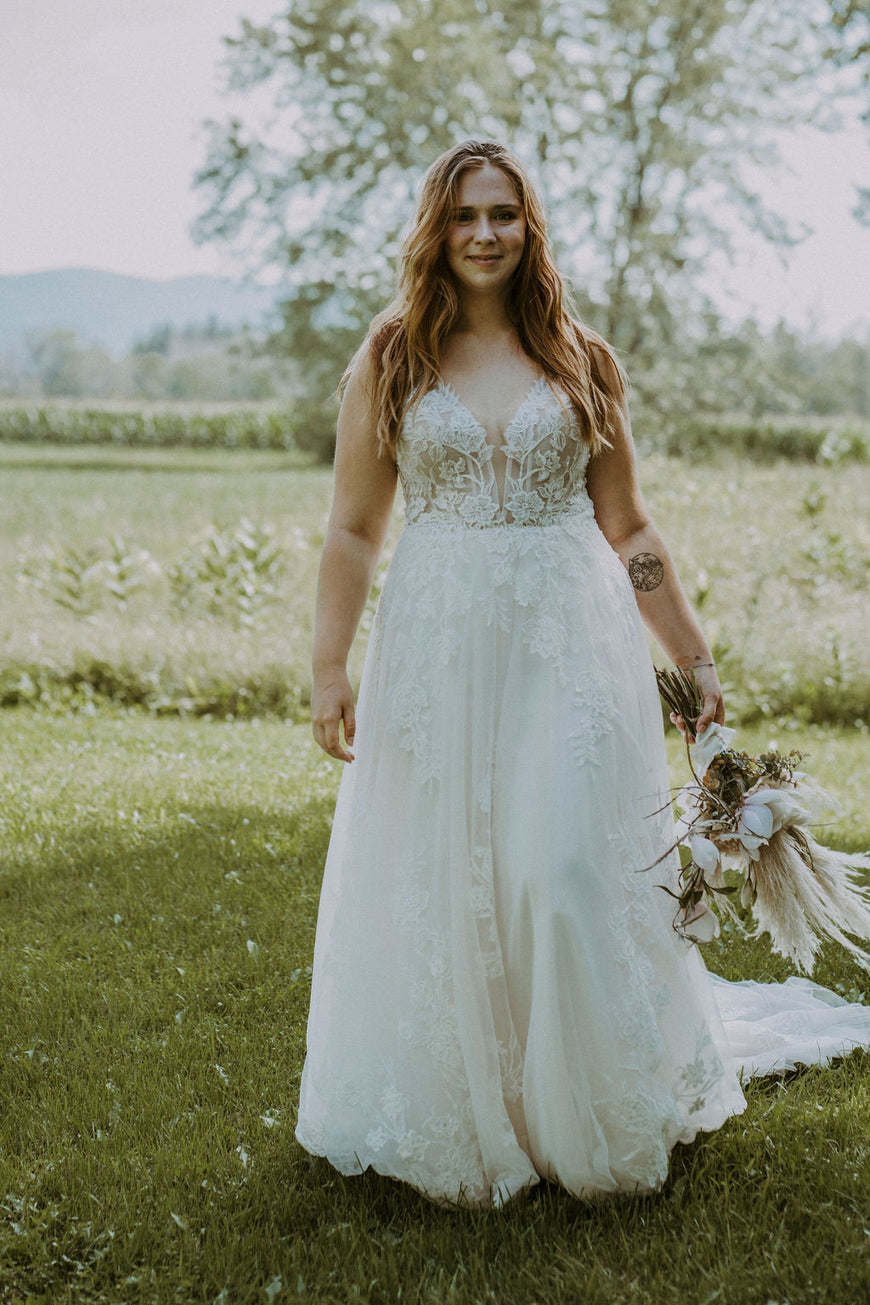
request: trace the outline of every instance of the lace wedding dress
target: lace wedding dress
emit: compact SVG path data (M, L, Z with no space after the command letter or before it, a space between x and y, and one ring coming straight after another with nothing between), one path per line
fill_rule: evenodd
M870 1041L870 1007L851 1005L810 981L794 978L784 984L728 983L708 973L697 949L674 935L672 900L656 884L673 883L674 863L643 872L671 841L661 713L646 640L628 575L597 526L584 483L587 450L568 405L541 377L530 390L496 448L454 391L442 383L424 396L406 419L397 457L407 516L378 605L360 687L354 762L343 771L321 897L297 1138L347 1175L372 1167L446 1203L501 1204L545 1175L581 1197L655 1190L666 1177L669 1150L745 1109L741 1077L821 1062Z

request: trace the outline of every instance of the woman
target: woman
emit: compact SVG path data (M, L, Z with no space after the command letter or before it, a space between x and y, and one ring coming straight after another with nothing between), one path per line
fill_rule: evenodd
M776 1015L797 1005L792 985L729 985L708 975L698 953L672 929L673 858L646 874L670 841L660 707L642 621L677 665L693 668L705 698L699 732L725 715L713 658L638 489L623 377L609 346L569 316L547 246L542 208L518 161L495 142L469 140L436 160L425 178L416 219L403 249L399 297L374 323L347 376L338 429L334 499L318 582L312 712L317 743L344 763L319 912L308 1039L296 1137L346 1174L372 1167L446 1203L500 1204L546 1176L581 1197L657 1189L666 1177L669 1151L745 1108L738 1071L768 1072L870 1041L870 1010L860 1033L809 983L799 984L805 1011L800 1038L779 1033ZM407 520L379 600L356 711L345 664L387 527L397 480L402 482ZM756 1021L761 1007L762 1027L749 1037L744 1016Z

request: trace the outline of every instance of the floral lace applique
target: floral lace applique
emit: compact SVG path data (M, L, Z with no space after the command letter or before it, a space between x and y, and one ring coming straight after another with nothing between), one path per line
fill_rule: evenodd
M695 1053L694 1059L683 1067L680 1076L681 1098L689 1115L694 1114L703 1109L707 1102L706 1094L718 1086L721 1082L725 1072L722 1061L717 1051L709 1027L704 1026L697 1029Z
M404 974L415 1017L400 1021L399 1036L410 1045L424 1047L443 1068L452 1072L457 1083L461 1083L462 1057L455 1017L450 958L450 942L446 932L440 935L428 924L430 893L422 881L423 862L421 857L417 867L410 866L393 894L392 913L394 926L414 938L414 946Z
M502 503L493 463L494 446L488 441L485 429L448 385L440 383L413 403L405 419L399 444L397 461L409 524L430 516L478 529L498 524L537 525L549 523L585 498L584 475L589 452L571 408L541 376L529 391L508 426L500 450L506 461Z
M390 568L413 567L399 577L388 574L373 625L372 659L383 659L378 678L390 685L387 710L390 727L420 764L423 783L437 782L444 760L438 716L453 675L471 652L470 621L483 626L489 648L501 634L522 643L535 656L553 664L557 679L570 695L572 740L578 765L594 760L595 749L610 731L616 708L616 669L600 666L577 673L588 655L585 630L578 629L572 606L565 601L566 586L582 587L589 571L602 565L603 540L593 517L581 513L561 518L566 523L535 529L513 525L477 532L432 522L410 527L407 549L400 539ZM609 618L627 644L635 637L637 614L630 583L615 587ZM393 588L402 590L403 606L398 612L393 605ZM391 624L391 637L385 649L380 632L385 623Z
M581 767L588 762L601 763L597 746L602 739L612 733L614 727L615 703L613 677L587 669L575 685L572 700L574 725L568 736L575 759Z
M449 1080L460 1098L464 1096L463 1057L455 1013L456 996L453 984L449 930L440 934L431 928L430 892L422 879L428 868L422 855L414 865L410 865L392 897L393 927L409 936L413 943L405 978L414 1014L400 1023L399 1034L409 1045L424 1048L449 1074ZM468 915L477 920L477 946L471 963L482 982L503 982L505 971L495 912L494 872L491 848L482 846L475 849L466 870L465 897ZM499 1058L510 1069L510 1082L497 1089L507 1096L515 1094L519 1045L509 1016L507 1039L499 1042ZM506 996L502 991L504 1012L508 1010Z
M391 1174L403 1179L434 1200L461 1201L463 1193L478 1201L488 1189L480 1152L476 1140L471 1102L467 1101L453 1112L432 1111L414 1127L410 1122L414 1104L409 1096L401 1091L395 1078L386 1072L376 1080L373 1075L348 1077L330 1084L330 1095L352 1113L364 1109L371 1122L362 1147L347 1152L337 1151L330 1136L323 1130L304 1124L297 1130L301 1142L315 1154L325 1154L346 1173L361 1172L372 1164L382 1173Z

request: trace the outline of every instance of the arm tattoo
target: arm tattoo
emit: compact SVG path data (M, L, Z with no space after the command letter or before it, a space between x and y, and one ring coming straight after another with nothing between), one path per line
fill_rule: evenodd
M635 555L628 562L628 574L636 591L647 592L654 590L661 584L664 577L664 566L661 560L654 554L647 552Z

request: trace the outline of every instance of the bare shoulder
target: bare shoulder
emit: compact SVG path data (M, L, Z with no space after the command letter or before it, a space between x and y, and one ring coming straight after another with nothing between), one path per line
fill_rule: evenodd
M377 375L375 355L371 340L367 339L351 360L341 383L342 403L350 402L355 405L363 404L374 413Z
M585 334L586 343L592 365L596 378L614 401L621 404L624 400L628 386L627 375L614 350L603 338L587 330Z
M599 337L586 340L593 368L597 370L596 381L605 394L607 402L607 446L599 450L590 460L587 471L587 488L595 509L596 519L606 538L612 543L626 537L649 519L638 481L637 460L627 402L628 379L613 349Z
M380 544L385 532L397 481L397 470L394 458L381 454L377 431L378 421L376 398L376 367L368 341L351 362L344 385L338 421L334 473L334 489L331 524Z
M362 458L379 457L377 390L377 367L370 341L366 340L350 363L340 385L341 401L337 429L336 465L339 470L347 459L357 462Z

